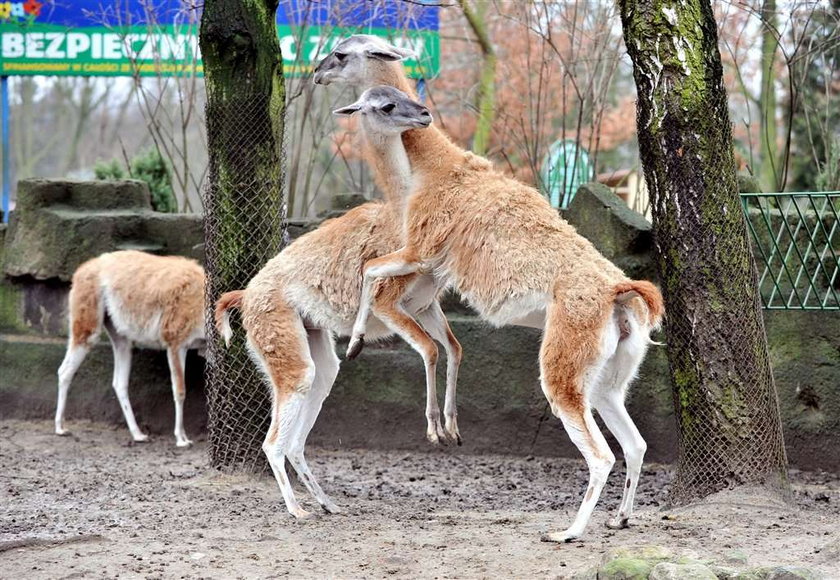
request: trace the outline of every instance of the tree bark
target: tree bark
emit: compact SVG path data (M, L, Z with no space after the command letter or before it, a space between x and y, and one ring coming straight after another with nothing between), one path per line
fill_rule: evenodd
M633 63L638 96L637 126L641 158L651 196L658 267L668 310L665 326L680 438L680 461L671 499L677 503L689 501L731 486L749 483L786 485L786 459L777 397L769 361L757 287L757 275L738 194L732 139L715 22L709 0L619 0L626 47Z
M243 288L265 263L281 249L284 235L285 212L283 191L284 171L283 144L285 93L281 54L275 26L277 0L205 0L199 36L207 90L207 131L210 166L205 205L205 245L207 266L208 328L207 384L211 464L220 468L266 469L260 445L268 427L270 411L269 393L247 353L241 331L236 332L230 348L226 350L211 322L213 305L222 292Z

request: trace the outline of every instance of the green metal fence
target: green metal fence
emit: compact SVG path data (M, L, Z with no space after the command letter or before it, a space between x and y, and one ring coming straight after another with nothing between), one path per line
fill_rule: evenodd
M833 310L840 310L840 219L840 192L803 192L799 193L741 193L742 206L754 244L755 256L759 271L759 288L764 309Z

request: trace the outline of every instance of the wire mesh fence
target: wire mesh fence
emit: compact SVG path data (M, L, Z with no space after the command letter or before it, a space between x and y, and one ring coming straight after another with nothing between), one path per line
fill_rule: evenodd
M670 242L684 247L677 261L690 260L697 265L666 294L667 310L666 329L677 417L680 426L678 468L669 497L673 504L684 504L722 490L744 484L759 484L784 489L786 459L778 400L771 369L761 306L756 294L757 276L745 222L737 205L734 211L707 212L706 219L695 221L683 214L679 237ZM740 224L729 218L728 213L735 213ZM729 235L735 228L744 234Z
M703 102L689 117L677 106L666 114L672 118L655 140L639 138L642 151L662 153L661 142L674 149L655 161L667 170L655 175L652 204L659 271L666 304L665 331L679 434L679 461L669 498L673 504L685 504L725 489L741 485L786 486L786 458L778 398L770 362L751 240L740 199L731 142L731 127L727 120L728 103L725 90L708 90Z
M764 309L840 310L840 192L801 193L742 194L741 199L759 265L759 288Z
M282 116L282 100L265 95L236 96L226 95L222 97L209 91L207 109L208 134L211 144L209 179L205 192L205 241L207 281L207 330L208 344L206 380L210 461L214 467L240 471L262 471L268 469L261 447L270 422L271 396L256 365L250 360L236 312L233 317L234 336L229 349L225 347L213 324L212 310L221 293L244 288L265 263L282 249L285 237L285 210L283 194L283 169L285 161L282 123L276 123Z

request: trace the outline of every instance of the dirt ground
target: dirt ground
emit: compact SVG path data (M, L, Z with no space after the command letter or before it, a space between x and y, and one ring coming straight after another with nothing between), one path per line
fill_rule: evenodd
M130 444L127 430L89 423L74 423L72 437L56 438L48 422L4 421L0 429L0 577L25 579L116 577L168 578L369 577L568 577L598 564L609 550L622 546L663 546L676 554L732 561L733 550L741 550L749 565L804 565L830 578L839 577L837 562L829 562L821 548L840 539L840 478L837 474L793 472L795 498L787 504L741 492L723 493L695 507L663 511L671 474L665 465L645 465L639 491L635 526L615 532L604 527L609 512L617 508L624 476L614 473L583 542L560 545L539 542L541 531L563 529L570 521L587 481L583 462L545 457L467 456L452 450L407 453L315 448L308 451L311 466L327 492L345 509L345 514L295 522L287 514L272 478L224 475L207 468L207 447L202 441L188 449L176 449L172 437L156 437L146 444ZM316 505L307 497L304 506L315 511Z

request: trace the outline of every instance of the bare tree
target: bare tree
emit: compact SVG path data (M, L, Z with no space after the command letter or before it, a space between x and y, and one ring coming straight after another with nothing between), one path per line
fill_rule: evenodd
M488 0L476 0L472 3L468 0L459 0L460 7L475 36L481 51L481 72L479 77L477 107L478 115L475 132L473 138L473 151L479 155L485 155L488 147L494 117L495 97L496 69L497 57L488 32L487 21L487 14Z
M164 34L155 6L150 3L143 3L146 42L140 51L135 46L135 32L125 32L125 26L131 23L132 16L129 5L118 1L112 9L103 9L100 14L90 14L108 28L120 34L125 53L129 59L134 87L132 92L144 120L146 129L154 147L170 166L180 210L190 212L200 209L202 187L207 174L206 137L203 113L205 100L204 83L200 78L199 53L195 42L198 32L198 12L196 6L186 5L180 16L175 34Z

